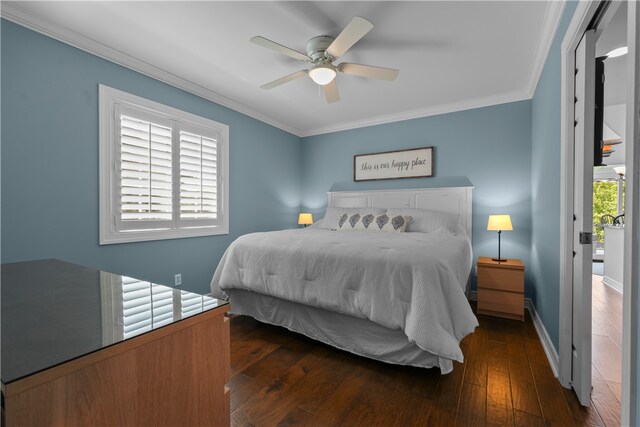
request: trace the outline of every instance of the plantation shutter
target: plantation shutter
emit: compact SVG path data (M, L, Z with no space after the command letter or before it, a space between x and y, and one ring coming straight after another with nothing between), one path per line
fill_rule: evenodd
M171 122L157 118L140 118L141 114L120 114L120 149L119 158L120 198L119 202L120 210L120 224L122 229L170 228L173 216L173 196L172 187L173 183L172 160L172 133Z
M179 216L181 222L193 225L206 225L215 224L219 218L218 211L219 182L218 157L218 137L208 137L194 133L181 130L179 134L180 142L180 180L179 199L180 203Z

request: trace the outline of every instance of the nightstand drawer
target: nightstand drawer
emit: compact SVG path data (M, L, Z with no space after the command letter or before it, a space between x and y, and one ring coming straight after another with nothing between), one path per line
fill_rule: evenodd
M478 291L478 311L488 311L494 313L510 314L521 318L524 313L524 299L522 293L518 293L499 291L488 289L479 288Z
M478 288L482 288L524 293L524 270L513 270L490 267L486 267L480 266L478 269Z

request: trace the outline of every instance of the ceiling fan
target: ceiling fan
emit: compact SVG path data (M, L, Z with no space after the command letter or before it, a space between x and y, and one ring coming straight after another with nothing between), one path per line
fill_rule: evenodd
M336 65L332 63L341 56L373 28L373 24L361 17L354 17L341 33L336 38L329 36L317 36L308 40L305 46L307 55L260 36L253 37L249 40L256 44L301 61L313 63L313 67L307 70L301 70L262 85L262 89L271 89L298 78L308 75L314 82L323 87L327 102L332 103L340 100L336 79L337 72L364 77L393 81L397 76L400 70L345 62Z

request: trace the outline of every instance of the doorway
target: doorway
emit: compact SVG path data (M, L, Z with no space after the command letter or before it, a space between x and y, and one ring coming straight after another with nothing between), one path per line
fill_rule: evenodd
M640 12L636 2L608 2L590 1L579 5L562 45L562 108L563 144L562 149L561 276L559 378L564 387L573 387L583 405L595 407L605 394L615 397L622 414L614 423L635 424L636 404L630 399L636 379L636 288L638 280L638 202L633 190L637 188L638 148L640 129L637 118L640 110L638 51L638 30L640 26ZM615 199L615 214L608 212L600 214L603 192ZM594 262L602 263L602 271L593 270ZM626 123L616 123L615 110Z
M601 141L594 154L592 197L593 242L592 247L592 336L591 403L607 424L619 425L621 409L623 302L624 214L626 126L627 80L627 7L618 6L615 10L604 11L611 17L598 25L594 59L596 64L595 81L595 142Z

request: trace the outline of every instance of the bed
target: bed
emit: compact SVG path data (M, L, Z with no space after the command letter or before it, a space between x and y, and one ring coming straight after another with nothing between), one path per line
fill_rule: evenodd
M452 371L454 361L464 361L459 341L479 326L466 297L472 261L471 244L471 187L454 187L405 190L390 190L329 193L327 215L321 223L309 228L249 234L240 237L229 246L215 271L211 285L213 297L230 299L233 313L250 316L262 322L281 326L346 351L385 362L429 368L438 367L444 375ZM396 214L413 213L406 232L390 232L344 231L334 224L367 212L388 213L390 218L397 218ZM425 226L431 232L416 232Z

